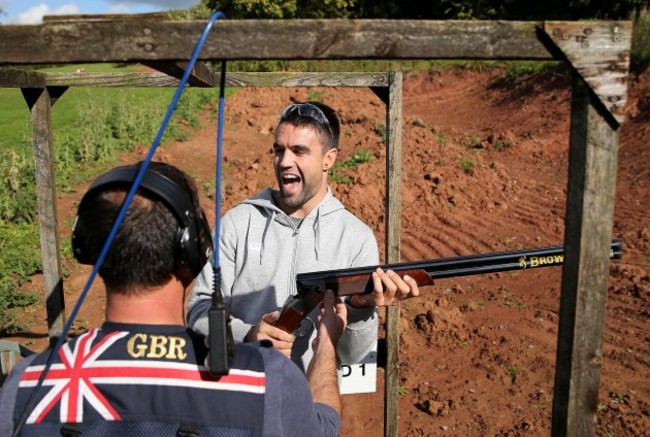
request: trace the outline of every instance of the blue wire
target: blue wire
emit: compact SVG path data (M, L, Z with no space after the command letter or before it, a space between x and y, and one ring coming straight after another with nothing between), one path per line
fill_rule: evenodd
M225 61L222 61L221 78L219 102L218 117L217 144L216 169L216 181L221 181L222 165L222 152L225 98L225 76L226 72L225 65ZM215 227L215 248L213 252L213 270L217 270L220 265L219 250L220 234L219 236L220 228L221 184L216 184ZM215 289L215 293L221 291ZM220 286L220 284L215 284L215 286Z
M62 332L50 354L45 367L33 391L26 408L25 413L17 425L14 435L18 435L26 421L30 405L34 395L41 387L57 353L63 343L82 304L85 299L96 276L102 265L130 205L137 191L146 172L180 98L205 41L215 21L220 18L226 18L222 12L218 11L211 16L201 36L196 45L180 82L173 97L157 134L136 176L132 186L127 195L85 286L78 299ZM217 181L220 181L220 148L222 132L223 110L223 100L220 95L219 111L218 160ZM217 186L218 206L220 201L220 190ZM215 258L218 267L218 255ZM218 249L213 252L218 254ZM219 220L219 214L216 219Z

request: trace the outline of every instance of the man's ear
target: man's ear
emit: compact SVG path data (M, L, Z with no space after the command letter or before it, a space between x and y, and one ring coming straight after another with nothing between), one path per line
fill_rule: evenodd
M338 149L336 148L330 148L325 154L323 161L323 171L326 172L333 166L336 160Z

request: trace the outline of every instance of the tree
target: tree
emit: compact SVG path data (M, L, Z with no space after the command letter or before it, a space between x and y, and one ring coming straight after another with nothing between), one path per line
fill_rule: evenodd
M620 19L629 19L633 13L648 6L649 0L618 0L607 2L599 0L532 0L525 2L514 0L388 0L379 2L375 0L204 0L204 4L211 10L221 10L230 18L378 18L405 19L492 19L515 20L539 20Z
M220 10L229 18L236 19L251 19L314 18L350 18L349 9L354 6L355 0L204 0L204 4L213 11Z

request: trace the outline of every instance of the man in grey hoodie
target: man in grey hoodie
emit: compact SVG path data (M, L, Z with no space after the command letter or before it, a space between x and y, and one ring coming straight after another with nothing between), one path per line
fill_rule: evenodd
M278 190L268 188L227 212L222 219L219 240L222 288L226 301L230 304L233 336L236 342L270 340L275 348L287 355L303 369L307 369L313 354L310 345L317 334L309 323L297 338L273 326L279 314L278 310L290 296L296 294L296 273L379 265L377 242L371 229L347 210L333 195L327 183L328 173L336 161L340 131L340 124L333 109L319 102L291 104L281 113L273 144L275 173L278 185ZM366 295L357 295L346 301L348 308L348 325L337 346L337 355L343 363L356 364L371 351L377 338L378 324L377 305L393 305L401 300L420 294L415 280L407 276L400 278L395 272L378 269L373 274L374 292ZM213 272L209 263L197 279L189 303L188 324L200 333L208 334L208 315L213 287Z

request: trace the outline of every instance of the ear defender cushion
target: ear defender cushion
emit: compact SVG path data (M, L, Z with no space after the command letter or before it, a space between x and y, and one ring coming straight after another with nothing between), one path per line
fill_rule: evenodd
M169 178L155 171L147 170L142 180L139 188L159 197L178 220L180 224L176 245L176 258L179 263L186 266L194 277L198 275L208 260L213 250L210 228L204 213L198 205L194 205L188 193L175 182ZM138 166L130 165L115 168L101 175L95 180L82 199L80 205L84 202L89 193L114 186L132 184L139 170ZM96 260L90 256L85 245L84 229L78 222L77 218L73 227L72 236L72 246L74 255L78 262L85 264L94 264Z

